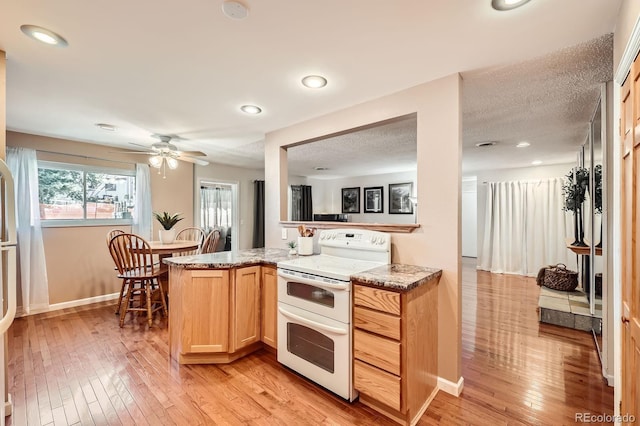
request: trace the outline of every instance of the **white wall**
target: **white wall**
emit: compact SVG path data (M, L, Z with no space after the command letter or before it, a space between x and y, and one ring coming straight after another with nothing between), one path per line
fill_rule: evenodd
M252 248L253 236L254 204L254 180L264 180L264 170L249 169L218 164L213 163L206 166L195 166L194 179L194 223L199 227L199 195L200 181L203 180L214 182L238 183L238 198L239 202L238 211L238 215L240 222L238 225L238 249L247 249ZM266 193L264 197L268 198L270 194Z
M414 194L417 194L416 172L405 172L401 173L395 173L333 179L321 179L307 178L307 184L312 185L313 201L313 213L342 213L341 194L341 188L360 187L360 214L349 214L349 222L366 223L393 223L400 224L415 223L415 214L389 214L389 199L388 184L393 183L403 183L412 182ZM364 213L364 187L383 186L383 213Z
M462 203L461 207L462 211L461 215L462 221L462 257L468 257L477 258L478 247L477 242L478 229L477 228L478 221L477 208L477 180L475 176L471 178L466 178L462 180Z

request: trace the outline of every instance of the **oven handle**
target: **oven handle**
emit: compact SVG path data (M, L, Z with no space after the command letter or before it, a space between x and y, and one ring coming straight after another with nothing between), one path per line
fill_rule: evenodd
M293 280L302 284L306 284L314 286L346 291L349 290L350 283L343 284L339 284L329 283L325 282L292 275L285 274L278 271L278 276L285 279L289 281Z
M322 330L331 333L340 335L344 335L348 334L348 330L347 330L318 323L308 319L292 313L286 310L281 307L278 307L278 311L285 316L308 326L314 328Z

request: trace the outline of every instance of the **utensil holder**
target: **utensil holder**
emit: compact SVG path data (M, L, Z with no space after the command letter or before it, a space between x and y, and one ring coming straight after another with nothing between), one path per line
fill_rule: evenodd
M313 253L313 237L303 237L299 236L298 239L298 254L301 255L312 255Z

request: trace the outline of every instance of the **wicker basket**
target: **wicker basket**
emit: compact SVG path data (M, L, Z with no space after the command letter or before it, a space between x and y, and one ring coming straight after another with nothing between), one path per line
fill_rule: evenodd
M549 266L541 269L538 275L538 280L537 278L538 285L543 285L548 288L563 291L574 291L578 285L578 273L574 271L568 270L564 264L558 264L554 266Z

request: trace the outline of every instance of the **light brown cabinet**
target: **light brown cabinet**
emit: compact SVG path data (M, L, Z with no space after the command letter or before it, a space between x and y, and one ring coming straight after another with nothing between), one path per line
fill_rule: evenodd
M176 267L170 267L169 278L169 333L171 357L183 364L228 363L262 347L261 338L261 266L251 266L241 268L206 270L192 270Z
M267 266L262 266L261 295L262 302L261 304L262 336L261 341L275 350L277 347L277 272L275 267Z
M261 279L261 269L260 265L235 269L235 273L232 298L233 311L232 325L233 323L233 351L244 348L253 343L260 341L261 335L261 320L260 311L261 299L260 295Z
M407 292L399 292L368 286L355 282L353 288L354 309L353 314L354 336L354 386L360 393L360 401L401 424L413 424L422 415L437 392L437 278Z

